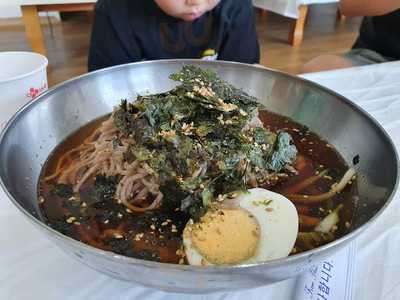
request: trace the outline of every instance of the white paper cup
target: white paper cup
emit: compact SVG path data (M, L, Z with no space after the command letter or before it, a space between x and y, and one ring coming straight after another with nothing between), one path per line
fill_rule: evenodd
M30 101L34 100L37 96L48 89L47 75L46 68L48 64L47 58L39 54L31 52L0 52L0 130L8 120L22 107Z

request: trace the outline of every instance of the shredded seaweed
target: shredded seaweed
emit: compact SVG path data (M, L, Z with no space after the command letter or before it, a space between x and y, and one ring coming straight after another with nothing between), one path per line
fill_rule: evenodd
M278 171L283 168L287 164L291 164L297 155L297 149L293 142L292 137L288 133L284 132L280 132L278 135L278 140L275 151L272 156L268 167L272 170Z
M181 209L195 216L201 216L218 196L237 191L246 190L250 179L255 178L258 184L262 184L279 172L283 172L285 165L291 165L296 157L297 151L289 134L285 132L274 133L260 126L250 126L250 121L257 116L258 106L255 98L236 88L219 78L215 72L185 65L181 71L169 77L179 83L175 89L165 93L138 97L135 102L129 103L124 100L114 115L114 122L123 134L133 137L136 143L134 154L136 158L150 166L159 177L161 189L165 197L164 201L179 201ZM172 191L171 196L167 193Z
M103 175L97 175L95 181L93 188L94 197L100 201L103 201L112 200L115 194L116 188L118 182L116 177L115 176L111 177L107 177Z
M335 235L333 233L329 232L318 232L314 231L312 232L299 232L298 235L296 243L296 248L302 251L305 251L313 249L326 244L334 240L335 239Z
M54 188L52 192L55 195L63 199L67 199L73 196L73 190L71 185L61 184L57 184Z

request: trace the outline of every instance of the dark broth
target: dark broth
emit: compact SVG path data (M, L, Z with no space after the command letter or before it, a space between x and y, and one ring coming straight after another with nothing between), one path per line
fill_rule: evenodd
M93 181L87 181L81 190L79 200L74 198L66 199L60 198L51 192L54 182L44 182L43 178L53 173L59 159L64 153L77 146L99 126L107 116L87 125L73 134L60 144L50 156L43 169L39 183L39 200L42 216L47 224L64 234L83 242L101 249L132 257L169 263L183 263L179 253L182 246L181 235L189 217L175 208L165 205L157 210L140 214L136 214L126 209L124 205L112 199L107 200L94 198L92 191ZM273 186L264 187L279 193L298 183L324 170L329 168L329 176L322 177L312 185L300 191L303 194L320 194L329 190L332 184L338 182L348 168L344 160L334 148L326 141L311 131L306 127L296 123L287 118L262 110L260 116L264 126L272 131L284 130L291 134L299 151L299 158L297 164L301 167L298 174L290 177ZM358 192L354 183L332 199L320 205L311 207L297 206L300 215L308 217L321 219L341 203L345 205L340 214L341 220L335 233L337 239L348 231L350 226L354 209L353 197ZM300 231L312 231L312 227L303 222L300 216Z

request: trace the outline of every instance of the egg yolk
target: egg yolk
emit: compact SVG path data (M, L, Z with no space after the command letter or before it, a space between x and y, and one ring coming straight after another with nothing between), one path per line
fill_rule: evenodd
M210 263L218 265L223 265L236 264L244 261L254 256L257 249L260 237L260 227L257 221L247 210L241 209L222 209L210 212L207 212L200 222L190 226L188 232L191 236L192 244L201 255Z

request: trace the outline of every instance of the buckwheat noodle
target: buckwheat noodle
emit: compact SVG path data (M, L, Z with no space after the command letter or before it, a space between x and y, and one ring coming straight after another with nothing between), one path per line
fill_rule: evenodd
M114 197L118 201L125 205L129 209L134 212L142 212L158 208L162 204L163 195L160 191L156 176L149 166L136 160L135 157L127 161L124 156L135 142L132 138L123 136L114 124L114 113L110 118L103 122L100 127L93 132L90 136L86 138L82 144L68 151L60 157L56 166L54 173L44 179L46 181L55 180L57 184L68 184L72 185L74 193L79 193L84 183L95 178L95 176L102 174L107 177L114 176L118 176L119 180ZM115 137L119 137L117 143Z

